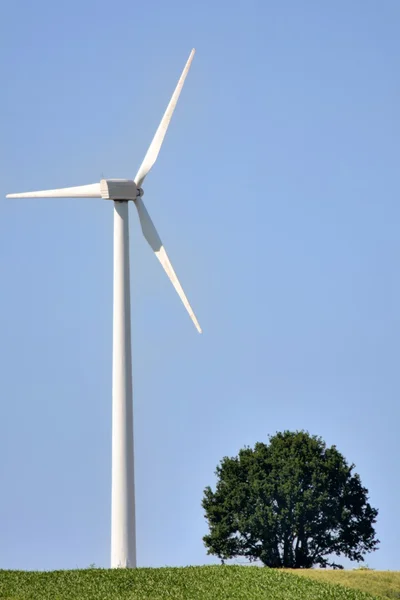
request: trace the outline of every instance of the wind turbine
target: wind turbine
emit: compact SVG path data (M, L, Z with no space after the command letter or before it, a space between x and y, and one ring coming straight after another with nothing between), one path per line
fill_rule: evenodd
M7 198L101 198L114 201L114 267L113 286L114 292L113 313L112 428L112 498L111 531L111 567L136 567L136 538L134 472L133 415L131 336L130 273L129 262L129 223L128 202L133 201L137 209L143 235L153 250L182 301L199 333L201 328L182 288L155 227L142 200L143 193L142 184L156 161L195 52L193 48L173 94L157 130L134 180L114 179L103 179L98 183L82 186L7 195Z

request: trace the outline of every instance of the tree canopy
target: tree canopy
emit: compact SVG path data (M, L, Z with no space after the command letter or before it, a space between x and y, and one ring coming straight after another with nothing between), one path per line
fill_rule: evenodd
M331 556L344 556L353 561L363 561L366 553L375 550L378 544L374 528L378 511L368 503L368 490L362 486L359 475L353 472L355 465L349 465L335 446L328 448L323 440L304 431L296 432L285 431L269 437L269 444L257 443L253 449L246 447L235 457L222 459L216 470L217 480L215 492L209 486L205 489L202 503L209 526L209 533L203 539L209 553L223 560L241 556L251 561L261 561L265 566L279 568L311 568L314 564L323 567L344 568L333 560Z

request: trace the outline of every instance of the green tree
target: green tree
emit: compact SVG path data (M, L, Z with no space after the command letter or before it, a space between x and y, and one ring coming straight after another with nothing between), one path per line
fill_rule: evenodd
M243 448L235 458L223 458L216 470L217 480L215 493L208 486L205 490L202 503L209 526L209 534L203 538L209 554L216 555L222 560L240 556L252 561L261 561L265 566L279 568L311 568L314 564L323 567L344 568L332 560L333 555L346 557L353 561L363 561L366 553L375 550L380 541L375 538L374 524L378 513L368 502L368 490L362 486L359 475L353 472L354 465L349 466L342 454L333 446L328 449L322 439L304 432L285 431L269 438L269 444L257 443L254 448Z

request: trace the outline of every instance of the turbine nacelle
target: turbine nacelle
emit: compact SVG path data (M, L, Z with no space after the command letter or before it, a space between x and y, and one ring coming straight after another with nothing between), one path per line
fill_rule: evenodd
M143 196L143 189L137 186L134 180L124 179L102 179L100 182L100 192L102 198L117 201L124 201L131 200L133 201Z

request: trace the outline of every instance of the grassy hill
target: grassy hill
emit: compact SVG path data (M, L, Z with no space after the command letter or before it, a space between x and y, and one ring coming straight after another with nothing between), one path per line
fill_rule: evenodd
M7 600L250 600L372 600L376 597L361 591L314 580L308 577L302 577L281 571L252 567L227 566L124 570L114 570L98 569L46 572L0 571L0 600Z
M344 585L348 587L365 591L380 597L386 600L393 600L400 599L400 572L364 570L338 571L318 569L310 570L287 570L286 572L305 577L311 578L316 581L338 584Z

